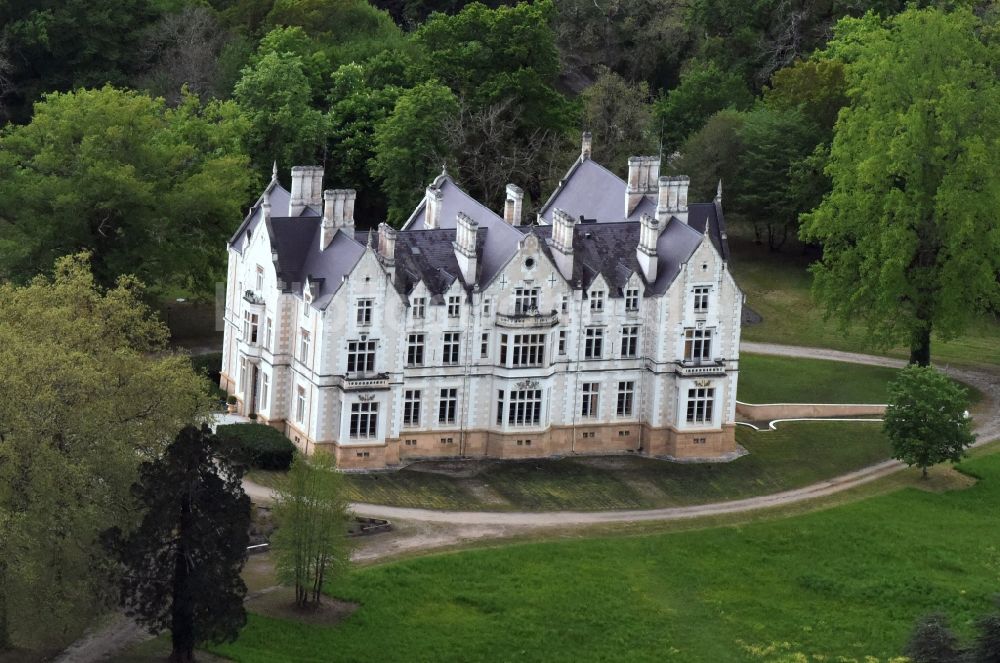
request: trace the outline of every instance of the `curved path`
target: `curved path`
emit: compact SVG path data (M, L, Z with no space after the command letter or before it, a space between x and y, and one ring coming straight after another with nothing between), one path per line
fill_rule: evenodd
M357 515L385 517L391 519L455 525L484 526L512 526L530 528L544 528L647 521L680 520L715 515L743 512L801 502L847 490L901 470L906 465L894 460L888 460L853 472L801 488L753 498L691 506L654 509L586 512L563 511L547 512L495 512L430 510L352 502L351 507ZM1000 371L983 368L955 368L940 366L941 370L953 377L974 386L983 392L983 401L976 416L977 446L1000 437ZM827 359L854 363L896 367L905 366L904 360L815 348L743 342L740 351L795 357ZM271 498L271 490L245 481L245 488L251 498L267 501Z

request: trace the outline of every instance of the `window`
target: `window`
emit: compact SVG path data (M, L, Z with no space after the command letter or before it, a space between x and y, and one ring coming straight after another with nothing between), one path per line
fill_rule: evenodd
M416 446L417 444L417 440L415 439L405 439L404 442L405 446Z
M540 389L531 389L527 390L511 390L507 421L509 425L519 426L538 425L541 419L541 405L542 393Z
M426 303L426 299L422 297L412 299L412 317L415 319L422 319L425 317Z
M498 390L497 410L496 423L499 426L503 424L504 415L505 393L503 390Z
M350 437L356 439L373 438L377 437L378 402L370 401L368 402L362 402L352 403L351 407L350 430Z
M449 318L458 318L460 315L460 297L456 296L449 296L447 303L447 310Z
M587 328L585 334L585 358L590 359L601 358L603 355L603 342L604 330L601 328Z
M508 348L508 334L501 334L500 353L499 363L503 366L507 366Z
M626 311L638 311L639 307L639 289L627 289L625 295L625 305Z
M483 317L490 317L491 313L491 299L487 298L483 300L482 311Z
M442 363L454 365L459 363L460 332L445 332L443 335L443 354Z
M711 423L713 416L714 394L715 388L692 388L688 390L687 419L687 423Z
M257 265L256 270L256 289L259 293L263 288L264 276L264 272L263 267Z
M403 426L419 426L420 422L421 400L421 394L420 390L404 390L404 396L403 419Z
M569 295L561 295L561 303L560 307L562 313L568 313L569 309Z
M637 355L639 326L626 326L622 328L621 345L621 358L635 358Z
M566 354L567 332L564 330L558 332L557 354L564 355Z
M440 390L439 411L438 422L444 424L453 424L456 422L457 402L457 388L446 388Z
M272 318L268 317L266 320L266 326L265 341L267 349L274 351L273 350L272 342L273 338L273 331Z
M704 286L702 287L695 287L693 290L693 309L696 314L704 314L708 312L710 287Z
M243 336L245 341L252 344L256 344L258 341L259 315L246 310L244 313L244 319Z
M511 366L515 367L532 366L539 366L544 365L544 353L546 338L545 334L537 333L530 334L517 334L513 335L512 358Z
M712 329L687 329L685 333L684 360L696 362L706 361L711 359L711 345Z
M269 376L267 373L261 372L261 387L259 397L258 410L265 410L268 408L269 388Z
M444 445L452 445L453 443L453 438L451 437L442 437L444 438L440 438L440 443Z
M356 318L358 326L359 325L367 326L372 324L372 314L374 306L374 299L360 299L357 304Z
M241 392L246 393L247 360L246 357L240 357L239 388Z
M305 416L306 402L305 390L302 386L297 387L296 406L296 420L299 424L304 423Z
M407 366L422 366L424 363L424 347L425 333L410 333L408 336L408 341L406 363Z
M597 417L599 410L599 383L583 383L582 388L582 392L583 396L582 401L581 415L584 417Z
M350 341L348 344L348 354L347 373L374 373L375 367L376 341Z
M592 312L602 312L604 309L604 301L605 295L604 291L595 290L590 292L590 308Z
M311 337L310 333L304 329L300 329L299 360L304 363L308 361L310 347Z
M488 358L489 354L489 333L481 333L481 358Z
M632 381L620 381L618 384L618 390L616 414L620 417L629 417L633 416L634 406L634 391L635 383Z
M516 288L514 295L514 311L515 315L519 315L526 314L530 312L537 311L539 300L539 288Z

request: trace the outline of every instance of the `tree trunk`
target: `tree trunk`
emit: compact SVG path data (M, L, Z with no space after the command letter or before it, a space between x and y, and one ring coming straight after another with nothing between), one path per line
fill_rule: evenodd
M194 659L194 623L193 604L189 576L190 572L187 556L187 538L190 534L191 507L189 496L185 496L182 502L178 538L179 542L175 554L175 566L172 597L172 623L171 627L172 643L172 651L169 659L170 663L192 663Z
M6 585L3 581L3 570L0 568L0 651L13 647L9 632L9 625L7 609Z
M922 479L926 480L927 478L928 480L928 470L927 466L923 466L922 469Z
M909 363L925 367L930 364L930 346L931 326L928 324L913 332L911 338Z

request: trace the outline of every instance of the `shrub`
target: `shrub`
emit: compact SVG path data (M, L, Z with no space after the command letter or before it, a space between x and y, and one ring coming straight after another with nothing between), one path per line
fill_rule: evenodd
M284 471L289 469L292 462L295 450L295 445L279 431L269 426L255 423L240 423L241 424L218 425L217 432L222 447L221 451L234 459L259 469Z
M220 352L191 356L190 359L192 366L196 372L207 376L210 381L217 385L220 380L221 375L222 355Z
M238 401L237 397L235 395L231 394L226 399L227 404L233 405L237 403Z

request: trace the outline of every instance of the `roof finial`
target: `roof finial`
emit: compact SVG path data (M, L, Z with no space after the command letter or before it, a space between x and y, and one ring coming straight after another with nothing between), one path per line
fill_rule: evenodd
M442 170L441 175L447 175L447 173L446 162L443 162L442 165Z
M720 178L718 182L716 195L715 197L715 201L721 203L722 199L722 179Z
M373 237L374 235L372 230L369 230L368 235L368 239L367 244L369 248L374 248Z
M272 172L272 181L277 181L278 177L278 168L276 159L273 163Z

